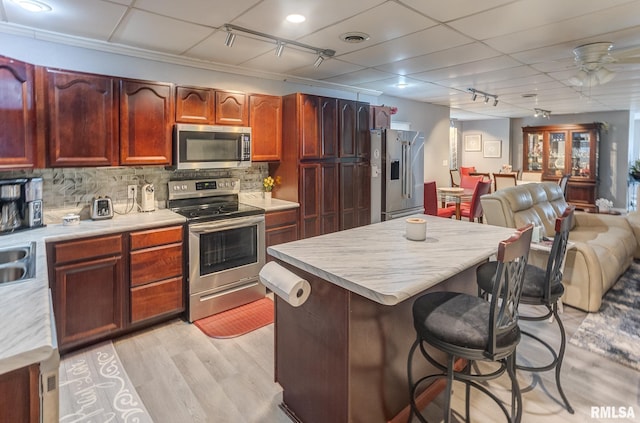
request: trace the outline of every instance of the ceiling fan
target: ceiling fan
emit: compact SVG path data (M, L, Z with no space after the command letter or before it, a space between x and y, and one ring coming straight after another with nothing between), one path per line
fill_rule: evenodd
M578 69L577 74L569 78L568 82L573 85L583 87L590 87L604 84L611 81L615 76L615 72L604 66L616 64L640 64L640 47L635 47L627 49L612 51L613 42L606 42L595 42L581 45L573 49L574 60Z

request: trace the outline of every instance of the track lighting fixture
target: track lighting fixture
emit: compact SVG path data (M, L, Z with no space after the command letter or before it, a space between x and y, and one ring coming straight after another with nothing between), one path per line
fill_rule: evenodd
M536 108L534 110L534 117L540 117L549 119L552 111Z
M225 45L228 47L232 47L235 40L236 35L229 31L230 32L227 32L225 40Z
M312 66L317 67L326 59L332 57L336 54L335 50L319 48L291 40L281 38L268 34L241 27L231 24L226 24L222 26L227 33L225 41L225 45L231 47L235 39L236 33L243 33L266 40L269 42L276 42L276 48L275 53L277 57L281 56L284 50L285 45L292 46L311 51L318 56Z
M498 96L494 94L487 93L473 88L468 88L468 91L472 93L472 101L476 101L479 95L483 96L485 104L489 104L490 100L493 99L493 105L495 108L498 104Z

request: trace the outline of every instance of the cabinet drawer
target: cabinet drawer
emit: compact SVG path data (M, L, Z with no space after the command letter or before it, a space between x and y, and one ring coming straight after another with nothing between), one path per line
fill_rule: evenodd
M130 236L130 246L131 250L135 250L143 248L166 244L177 243L182 241L183 230L182 226L174 226L176 227L171 227L134 232Z
M182 275L182 243L178 243L130 252L130 272L131 286L139 285L181 275Z
M267 229L280 226L295 224L297 223L297 219L298 209L292 209L288 210L274 212L270 212L265 215L265 226Z
M115 235L96 238L76 240L67 242L56 243L54 247L55 253L55 263L60 264L73 261L78 261L90 258L112 255L120 255L122 252L122 233Z
M145 319L158 316L172 312L178 312L183 310L183 281L182 277L178 277L172 279L160 281L131 289L131 322L135 323Z

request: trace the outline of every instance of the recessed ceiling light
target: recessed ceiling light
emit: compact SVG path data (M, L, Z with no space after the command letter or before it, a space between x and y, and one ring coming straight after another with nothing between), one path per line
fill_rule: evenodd
M395 85L397 86L395 87L403 89L404 88L408 87L410 85L407 83L399 83Z
M31 12L47 12L53 10L50 6L42 2L35 0L12 0L12 2L24 9Z
M301 23L305 21L306 19L306 17L302 15L298 14L291 14L286 17L286 19L287 21L293 23Z

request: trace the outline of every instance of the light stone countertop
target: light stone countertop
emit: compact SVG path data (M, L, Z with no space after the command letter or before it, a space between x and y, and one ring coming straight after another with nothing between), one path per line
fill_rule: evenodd
M280 211L290 209L299 208L299 203L273 198L269 202L265 200L262 192L256 192L242 193L239 193L239 201L242 203L265 209L266 212Z
M424 215L413 215L427 220L427 238L423 241L410 241L405 238L405 219L397 219L269 247L268 253L281 260L357 294L384 305L395 305L485 260L497 252L499 242L506 239L514 233L514 229Z
M60 223L49 225L43 228L21 231L12 234L0 235L0 247L23 245L32 241L36 241L36 273L34 278L14 283L0 284L0 359L0 375L47 359L57 345L51 311L52 307L50 297L45 243L149 228L184 223L185 218L169 210L164 209L148 213L134 213L126 215L116 215L113 219L98 221L84 220L78 225L64 226Z

